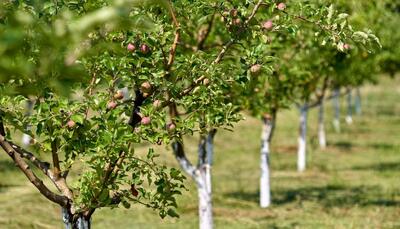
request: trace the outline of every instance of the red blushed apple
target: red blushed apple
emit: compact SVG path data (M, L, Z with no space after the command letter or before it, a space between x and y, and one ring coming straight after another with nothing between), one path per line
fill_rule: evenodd
M262 23L262 28L266 29L267 30L271 30L273 28L273 24L272 20L268 20Z
M136 50L136 46L134 44L130 43L127 45L127 50L131 52L134 52Z
M148 45L144 44L143 43L140 47L140 50L142 54L148 54L150 51L150 49Z
M107 105L107 109L110 110L112 110L116 108L117 104L116 102L112 101L110 101Z
M144 116L143 118L142 116L141 123L143 125L149 125L151 121L150 117Z
M147 80L145 83L144 81L141 85L141 91L144 93L149 93L151 90L151 85Z
M350 45L346 43L347 44L344 44L343 48L345 49L343 50L348 50L352 47Z
M259 64L255 64L251 66L250 71L252 75L256 75L260 73L262 67L263 66Z
M153 107L156 108L160 107L162 102L159 100L155 100L153 103Z
M230 10L230 13L231 17L237 17L238 15L238 10L237 9L234 9Z
M67 127L71 129L75 127L76 125L76 124L73 120L69 120L67 123Z
M286 9L286 4L282 2L278 4L277 7L278 9L282 11Z
M176 127L177 126L173 123L169 123L168 125L167 123L167 130L171 131L175 129Z
M123 99L124 97L124 95L122 91L118 90L114 95L114 99L119 100Z

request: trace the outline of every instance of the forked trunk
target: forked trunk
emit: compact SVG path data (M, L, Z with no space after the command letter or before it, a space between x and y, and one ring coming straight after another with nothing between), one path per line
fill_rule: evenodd
M269 207L271 203L270 179L270 145L271 139L275 124L275 114L272 114L272 116L264 116L262 122L263 120L263 125L261 143L261 157L260 166L261 170L260 185L260 206L263 208Z
M307 122L307 118L308 108L306 103L305 105L300 108L300 124L299 128L298 147L298 156L297 167L299 172L303 172L305 170L306 166L306 140Z
M91 216L87 217L82 214L74 214L76 215L71 214L69 210L65 208L62 208L62 217L65 228L66 229L90 229L91 227Z
M347 91L347 114L345 119L347 124L349 124L349 125L353 123L352 114L352 90L349 88Z
M321 149L325 149L326 147L326 135L324 122L325 118L324 109L324 102L325 101L321 100L319 107L318 125L318 133L319 145Z

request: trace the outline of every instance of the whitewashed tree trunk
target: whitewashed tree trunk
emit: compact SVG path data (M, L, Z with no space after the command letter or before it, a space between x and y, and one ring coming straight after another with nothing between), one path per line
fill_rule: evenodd
M352 91L349 87L347 90L347 114L345 119L347 124L350 125L353 123L352 114Z
M325 101L321 100L319 107L318 125L318 133L319 145L321 149L325 149L326 147L326 135L324 122L325 118L324 109L324 102Z
M172 147L176 158L184 171L190 175L195 181L197 185L199 202L199 229L213 229L212 197L212 183L211 176L213 156L213 140L216 133L216 129L212 129L206 137L201 135L201 137L198 149L198 155L199 159L197 167L193 166L187 158L184 151L182 143L177 141L172 144Z
M212 229L213 227L213 223L212 202L212 198L211 175L211 168L212 167L207 164L203 164L199 169L198 179L197 186L198 190L199 206L199 228L202 229Z
M214 150L213 149L213 141L216 131L217 130L211 130L207 137L201 137L199 148L199 160L197 176L197 183L199 202L199 229L212 229L213 227L212 199L212 186L211 173L213 157Z
M90 217L88 218L82 215L72 215L66 208L62 208L62 217L65 229L90 229L91 227L91 221Z
M356 88L355 101L355 111L357 115L361 115L362 111L361 104L361 97L360 88L358 87Z
M300 109L300 124L299 128L298 147L298 154L297 167L299 172L303 172L305 170L306 166L306 142L307 122L307 117L308 109L307 104L304 104Z
M340 132L340 100L339 102L340 91L339 89L335 89L333 93L334 93L333 98L333 104L334 114L333 125L336 132Z
M262 208L266 208L270 206L271 202L270 179L270 144L273 131L275 124L275 115L272 115L272 117L263 117L263 123L261 143L261 157L260 166L261 170L260 185L260 205Z

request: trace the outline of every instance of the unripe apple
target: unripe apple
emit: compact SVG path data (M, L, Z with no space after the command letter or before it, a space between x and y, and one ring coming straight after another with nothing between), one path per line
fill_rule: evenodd
M344 50L349 50L351 47L349 44L345 43L343 46Z
M209 86L210 80L207 78L205 78L203 81L203 85L207 86L208 84Z
M140 49L143 55L144 54L148 54L150 51L150 50L149 46L145 44L141 44Z
M116 108L117 104L116 102L112 101L110 101L107 105L107 109L110 110L112 110Z
M141 123L141 124L146 125L150 124L151 120L150 117L144 116L143 118L142 116Z
M255 64L251 66L250 71L252 75L258 75L260 72L262 67L263 66L259 64Z
M277 7L278 9L282 11L286 9L286 4L282 2L278 4Z
M134 44L130 43L127 45L127 50L131 52L134 52L136 50L136 46Z
M153 107L157 108L161 106L162 102L159 100L155 100L153 103Z
M267 30L271 30L273 28L273 24L272 20L268 20L262 23L262 28L266 29Z
M142 83L141 86L141 91L144 93L149 93L151 90L151 84L147 81L146 81Z
M75 127L76 125L76 124L73 120L69 120L67 123L67 127L71 129Z
M114 95L114 99L119 100L123 99L124 97L124 95L122 91L118 90Z

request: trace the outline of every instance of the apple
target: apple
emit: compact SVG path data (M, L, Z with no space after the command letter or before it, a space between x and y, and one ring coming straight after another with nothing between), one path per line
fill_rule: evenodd
M251 66L250 71L252 75L256 75L260 73L262 67L263 66L259 64L255 64Z
M143 55L144 54L148 54L150 51L150 50L149 46L145 44L141 44L140 49Z
M205 78L203 81L203 85L207 86L208 84L209 86L210 80L207 78Z
M345 43L343 46L344 50L349 50L351 47L349 44Z
M162 102L159 100L155 100L153 103L153 107L157 108L161 106Z
M76 125L76 124L73 120L69 120L67 123L67 127L71 129L75 127Z
M117 104L116 102L112 101L110 101L107 105L107 109L110 110L112 110L116 108Z
M119 100L123 99L124 97L124 95L122 91L120 90L118 90L114 95L114 99Z
M167 123L167 129L170 130L170 131L175 129L176 127L177 126L173 123L169 123L168 125Z
M266 29L267 30L271 30L273 28L273 24L272 20L268 20L262 23L262 28Z
M141 123L141 124L146 125L150 124L151 120L150 117L144 116L143 118L142 116Z
M282 2L278 4L277 7L278 9L282 11L286 9L286 4Z
M230 15L233 17L237 17L238 16L238 12L237 9L231 9L230 11Z
M127 45L127 50L131 52L134 52L136 50L136 46L134 44L130 43Z
M142 83L141 86L141 91L144 93L149 93L151 90L151 84L147 81L146 81Z
M239 26L241 23L241 19L239 18L237 18L233 20L233 24L237 26Z

